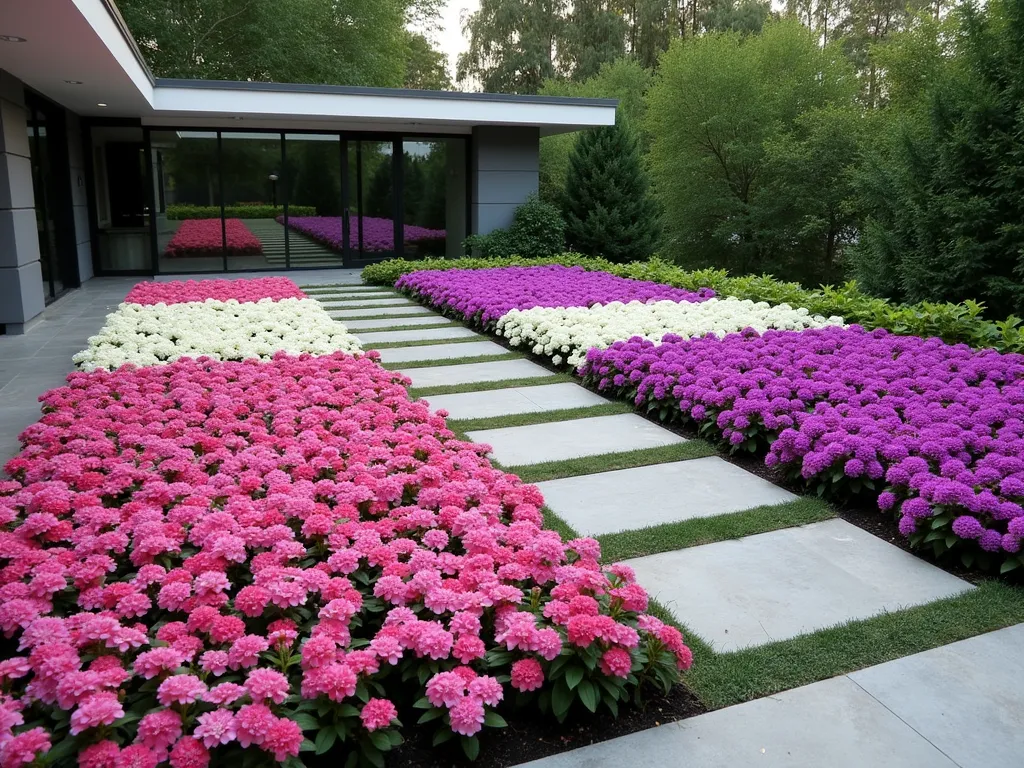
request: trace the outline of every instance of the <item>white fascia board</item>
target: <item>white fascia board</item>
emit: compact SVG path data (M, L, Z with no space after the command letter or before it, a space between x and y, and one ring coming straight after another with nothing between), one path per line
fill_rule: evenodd
M155 87L150 74L140 63L135 52L124 36L121 29L112 17L104 3L97 0L73 0L75 6L97 35L122 69L132 81L144 98L153 105Z
M507 102L486 100L351 94L338 94L307 92L268 92L264 90L184 88L157 85L153 90L155 116L228 116L302 118L332 118L369 121L428 122L473 125L510 125L575 128L615 124L615 106Z

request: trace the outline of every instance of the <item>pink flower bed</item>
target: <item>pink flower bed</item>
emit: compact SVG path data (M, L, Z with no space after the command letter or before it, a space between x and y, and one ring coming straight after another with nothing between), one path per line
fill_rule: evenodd
M263 278L230 280L226 279L194 280L167 282L142 282L135 285L126 296L125 302L145 305L199 302L209 299L224 301L233 299L242 302L255 302L268 298L275 300L290 298L308 298L289 278L277 277Z
M165 255L171 258L213 255L222 255L222 244L226 235L226 248L228 255L257 255L262 253L262 243L239 219L225 219L223 233L220 218L212 219L188 219L181 222L165 249Z
M10 651L0 663L0 765L21 766L48 749L87 768L170 765L200 767L247 749L284 762L305 749L325 752L338 740L378 765L383 751L401 742L397 717L406 711L437 730L435 744L458 733L468 753L482 727L504 723L493 708L508 705L509 688L525 693L526 702L562 718L577 700L589 709L627 701L643 680L671 681L692 659L678 631L645 614L647 596L626 566L601 567L598 543L589 538L566 542L542 526L539 490L489 466L483 446L460 442L426 403L409 401L404 378L366 357L281 355L267 363L183 359L166 366L71 375L66 386L43 395L44 417L23 432L24 451L5 466L14 480L0 482L0 621Z

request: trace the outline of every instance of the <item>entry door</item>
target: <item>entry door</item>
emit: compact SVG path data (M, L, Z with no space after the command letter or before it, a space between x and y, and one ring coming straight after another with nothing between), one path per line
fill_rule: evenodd
M106 144L106 165L110 206L111 226L118 228L140 228L145 226L146 198L144 180L144 147L143 143L122 142Z
M399 218L396 161L400 154L396 149L398 142L392 141L345 140L342 154L343 196L344 215L342 220L344 248L343 259L345 267L358 267L395 256L402 252L404 229Z

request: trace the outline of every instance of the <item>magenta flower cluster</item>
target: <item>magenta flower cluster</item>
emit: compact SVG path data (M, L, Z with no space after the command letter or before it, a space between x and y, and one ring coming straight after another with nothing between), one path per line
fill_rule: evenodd
M683 418L712 426L734 446L754 439L771 445L765 463L788 468L811 483L846 484L879 489L878 507L899 512L900 530L917 542L941 541L941 549L968 544L967 549L1013 558L1021 549L1024 524L1024 356L984 350L852 326L801 331L746 332L725 337L684 340L667 336L660 346L639 339L617 342L606 350L591 349L581 373L597 387L632 397L637 404L655 402L678 410Z
M256 302L268 298L276 301L288 298L308 298L289 278L275 277L263 278L230 280L226 279L192 280L165 282L139 282L129 292L123 301L142 305L173 304L204 301L210 299L221 301L236 300L240 302Z
M374 252L386 252L395 250L394 241L394 221L388 218L351 215L349 219L349 244L352 249L359 249L359 225L362 221L362 241L364 250ZM344 242L342 217L289 217L288 226L333 249L340 252ZM446 239L446 230L436 230L409 224L404 226L404 244L413 244ZM284 216L277 219L280 223L284 224Z
M603 272L587 271L580 267L545 265L533 267L508 267L474 270L470 269L432 270L416 271L403 275L396 283L396 288L409 292L422 301L444 310L451 310L486 325L492 323L512 309L522 310L537 307L584 307L616 301L622 302L663 300L682 301L701 301L714 296L712 289L702 289L696 293L652 282L627 279Z
M169 257L220 256L225 245L228 255L254 255L262 253L262 243L245 225L240 219L225 219L222 226L220 217L213 219L190 219L182 221L165 248L165 255Z
M19 768L68 738L81 768L170 765L174 768L203 768L239 746L276 761L289 761L327 726L365 751L399 743L396 701L410 701L409 693L443 709L438 727L472 738L507 694L502 680L525 692L541 687L555 657L580 653L601 660L594 672L621 686L646 657L686 669L692 658L678 631L645 614L648 597L625 566L601 567L599 546L593 539L564 540L543 526L539 490L489 465L485 447L461 442L425 403L409 400L404 377L379 367L373 356L290 356L280 353L271 361L222 362L185 358L167 365L70 374L67 385L42 396L44 416L20 435L25 449L5 466L13 480L0 482L0 628L16 650L0 662L0 763Z

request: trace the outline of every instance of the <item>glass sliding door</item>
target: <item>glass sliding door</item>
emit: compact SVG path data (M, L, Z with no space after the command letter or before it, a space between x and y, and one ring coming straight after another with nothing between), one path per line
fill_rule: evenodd
M157 210L154 216L155 238L159 272L169 273L217 272L226 270L225 234L222 218L222 188L218 134L213 131L154 131L150 135L154 190Z
M67 139L62 110L42 100L28 99L28 138L41 272L45 302L49 303L71 288L78 287L77 255L71 205L70 174L67 151Z
M288 267L284 223L286 174L282 154L282 134L222 131L221 136L221 159L224 205L224 220L227 266L229 270L282 269Z
M286 229L287 264L291 267L340 267L344 265L345 227L344 222L342 141L338 134L313 134L291 133L285 135L286 205L279 220Z
M347 145L347 182L349 214L349 244L346 266L360 266L368 262L389 258L401 253L402 234L397 209L398 198L395 193L395 142L348 140Z
M461 243L466 237L467 186L465 144L463 139L440 138L436 139L407 139L402 142L403 237L402 254L407 258L438 256L456 257L462 255Z

